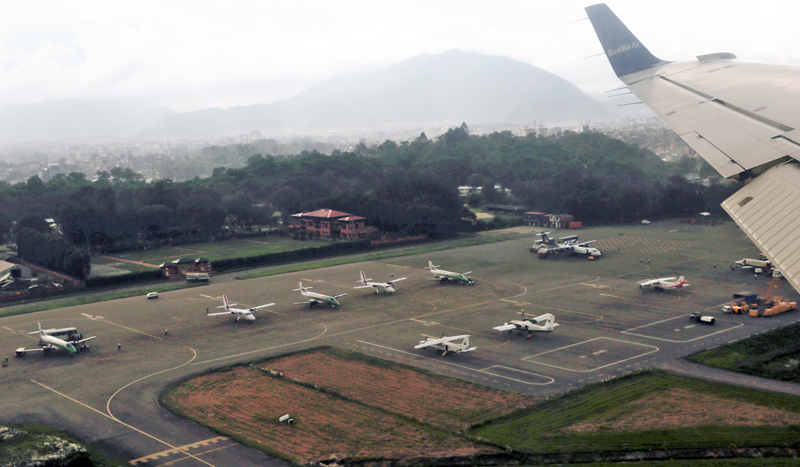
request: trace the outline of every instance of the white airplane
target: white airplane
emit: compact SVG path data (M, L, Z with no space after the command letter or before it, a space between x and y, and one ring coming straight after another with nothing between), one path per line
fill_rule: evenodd
M542 238L536 241L530 249L532 251L536 251L541 259L548 257L550 253L557 253L566 252L571 255L577 254L582 255L598 257L602 254L597 248L588 246L597 240L578 243L578 236L575 235L554 239L547 237L551 232L543 232L538 234Z
M237 323L242 318L243 318L251 323L256 320L254 314L257 310L274 305L276 303L271 303L245 309L237 309L232 307L237 305L236 303L230 304L226 295L223 295L223 305L217 308L223 308L227 311L216 313L207 313L207 316L217 316L230 314L235 315Z
M678 288L691 286L689 284L685 283L684 276L677 277L671 277L651 279L638 282L637 284L639 288L652 288L659 290Z
M38 322L39 331L30 332L27 334L39 334L39 348L31 349L20 348L15 351L17 356L23 356L26 352L42 351L46 355L53 350L60 349L67 351L72 358L77 351L75 345L96 338L96 336L89 337L84 339L78 339L67 341L49 334L52 333L58 333L59 329L51 329L43 330Z
M408 278L404 277L385 282L372 282L372 279L367 278L363 271L360 271L360 275L361 279L355 282L362 284L361 286L355 287L355 289L368 288L374 288L376 294L383 292L391 294L395 293L394 284L397 282L407 279Z
M458 336L454 336L437 338L429 336L426 336L426 340L422 341L414 347L415 349L428 348L433 348L442 351L442 355L446 355L448 353L460 353L473 351L477 347L470 347L469 342L469 335L460 335Z
M698 56L696 60L669 62L654 56L605 4L595 4L585 9L614 72L627 88L653 111L725 178L742 181L752 180L723 202L722 206L758 248L770 258L774 267L780 270L796 290L800 291L800 218L800 163L800 67L795 63L740 61L732 53L712 53ZM705 31L699 30L694 34L702 36ZM656 12L652 20L658 21Z
M435 277L429 280L438 280L441 282L454 281L463 283L469 285L474 285L474 280L468 276L473 271L469 271L464 273L457 273L440 269L439 266L434 266L431 261L428 260L429 266L424 268L430 270Z
M293 304L307 304L312 307L318 304L325 303L329 304L334 308L341 305L337 299L346 295L347 293L331 296L307 291L313 287L304 287L300 281L299 284L299 288L293 291L299 291L303 297L309 299L307 302L296 302Z
M513 320L504 324L505 325L493 327L496 331L508 331L510 332L515 330L521 333L524 331L528 331L527 338L531 338L531 332L535 331L542 332L552 332L556 326L560 326L555 321L554 315L547 313L545 314L531 318L524 318L521 320ZM524 311L520 313L524 316Z

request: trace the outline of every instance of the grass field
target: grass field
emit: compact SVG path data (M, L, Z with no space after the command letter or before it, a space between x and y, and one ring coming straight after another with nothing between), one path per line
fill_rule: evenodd
M800 324L793 324L784 327L751 337L690 356L688 360L707 365L756 376L798 383L800 379Z
M518 451L537 454L546 453L705 449L736 447L798 447L800 443L800 399L796 397L712 383L661 372L645 372L624 377L584 388L511 415L474 427L469 433L477 437L508 445Z
M206 374L169 389L162 397L165 404L173 410L213 429L297 463L306 463L329 458L332 453L340 458L385 458L392 459L437 458L453 456L470 457L500 452L497 448L471 440L458 433L474 422L499 416L533 404L537 399L429 374L401 365L341 350L323 349L291 355L225 371ZM296 422L292 425L279 424L276 419L287 412Z

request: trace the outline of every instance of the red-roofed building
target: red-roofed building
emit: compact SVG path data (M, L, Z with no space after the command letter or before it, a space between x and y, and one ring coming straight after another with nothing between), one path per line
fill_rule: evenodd
M304 213L299 213L291 215L291 223L290 228L297 230L303 230L314 236L318 231L321 238L327 238L351 240L364 239L377 229L366 225L366 218L343 212L326 209L321 209L312 212Z

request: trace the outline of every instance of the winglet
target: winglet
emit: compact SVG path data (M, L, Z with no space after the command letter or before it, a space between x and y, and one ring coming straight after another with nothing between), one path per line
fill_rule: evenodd
M586 7L585 9L600 41L606 55L615 73L619 77L658 66L667 62L654 56L621 21L606 4L601 3Z

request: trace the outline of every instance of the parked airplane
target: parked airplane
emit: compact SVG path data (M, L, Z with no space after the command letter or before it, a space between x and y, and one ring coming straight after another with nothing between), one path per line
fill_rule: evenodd
M653 288L657 290L671 289L675 288L688 287L690 284L685 283L684 276L677 277L679 278L671 277L651 279L638 282L639 288Z
M428 260L429 266L424 268L430 270L435 277L429 280L438 280L441 282L451 281L449 280L460 282L469 285L474 285L474 280L468 276L473 271L469 271L464 273L457 273L440 269L439 266L434 266L431 261Z
M404 277L385 282L372 282L372 279L367 278L363 271L360 271L360 275L361 279L355 282L362 284L361 286L355 287L355 289L368 288L374 288L376 294L383 292L387 293L392 294L396 291L394 288L394 283L407 279L408 278Z
M460 335L458 336L454 336L437 338L429 336L426 336L426 340L422 341L414 347L415 349L428 348L433 348L442 351L442 355L446 355L448 353L460 353L473 351L477 347L470 347L469 342L469 335Z
M780 270L796 290L800 291L800 222L796 214L800 208L800 144L796 134L800 124L800 68L794 63L740 61L732 53L715 53L698 56L696 60L668 62L653 55L604 3L586 7L586 11L613 70L627 88L653 111L725 178L751 181L723 202L722 206L758 248L768 256L774 267Z
M216 313L207 313L207 316L217 316L230 314L235 315L237 323L242 318L243 318L251 323L256 320L254 314L257 310L274 305L276 303L271 303L255 307L244 309L231 308L237 305L236 303L232 304L229 303L226 295L223 295L223 305L217 308L223 308L227 311Z
M307 304L311 307L325 302L335 308L342 305L337 299L346 295L346 293L333 296L326 295L308 291L311 287L304 287L300 281L299 284L299 288L293 291L299 291L303 297L309 299L307 302L295 302L295 304Z
M521 320L513 320L501 326L497 326L492 329L499 331L508 331L510 332L515 330L519 332L528 331L527 338L531 338L531 331L551 332L560 324L554 322L555 316L549 313L532 318L524 318ZM524 311L520 313L524 316Z
M39 331L30 332L27 334L39 334L39 348L31 349L20 348L15 350L16 356L23 356L26 352L42 351L46 356L51 351L58 349L66 350L72 357L77 351L75 345L96 338L96 336L89 337L84 339L64 340L49 334L52 333L57 333L60 329L51 329L43 330L38 322Z
M550 253L557 253L566 252L571 255L577 254L582 255L598 257L602 254L597 248L589 247L590 244L595 242L595 240L578 243L578 236L574 235L560 238L556 240L548 237L551 232L543 232L538 234L542 238L536 241L530 249L532 251L536 251L541 259L548 257Z
M735 261L735 264L741 267L750 269L755 268L769 269L771 266L771 262L768 260L759 260L746 258L741 260Z

